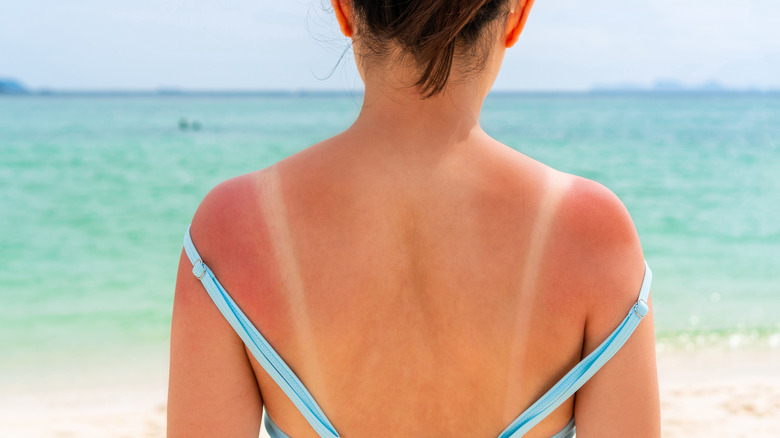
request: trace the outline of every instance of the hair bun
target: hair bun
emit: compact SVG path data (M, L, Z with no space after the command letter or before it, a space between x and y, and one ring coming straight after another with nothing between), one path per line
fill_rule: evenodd
M426 98L441 92L449 79L455 55L456 46L460 43L470 46L475 46L485 27L499 16L508 0L352 0L353 7L360 20L360 36L373 52L382 55L386 50L386 42L391 41L397 42L403 50L411 54L423 72L415 84Z

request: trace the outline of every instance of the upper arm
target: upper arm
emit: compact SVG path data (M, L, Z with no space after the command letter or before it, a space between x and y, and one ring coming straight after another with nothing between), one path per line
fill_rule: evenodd
M582 438L599 437L660 437L660 408L655 351L652 305L649 301L650 310L625 344L576 394L575 403L575 413L577 428L577 436ZM596 347L598 342L594 339L588 342L589 351Z
M583 299L587 306L586 315L583 357L599 346L621 323L637 300L644 275L644 258L634 225L623 204L608 190L599 184L580 179L569 194L569 217L579 241L572 245L573 255L581 260L571 265L584 267L578 275L585 285ZM622 348L575 394L575 418L578 438L639 437L660 437L660 407L656 364L652 304L650 310Z
M192 266L186 254L182 251L176 284L171 333L169 386L167 420L169 437L225 436L238 437L258 437L262 413L262 400L252 368L241 340L213 303L203 285L192 273ZM213 190L204 201L193 219L192 232L193 240L205 262L209 265L209 222L216 213L212 210L221 200L208 198L221 195Z

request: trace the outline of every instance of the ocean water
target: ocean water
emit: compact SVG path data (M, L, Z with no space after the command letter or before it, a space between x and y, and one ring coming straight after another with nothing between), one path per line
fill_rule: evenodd
M110 366L113 361L166 356L175 275L183 234L198 203L210 188L226 178L265 167L347 127L359 112L360 95L311 95L301 96L41 96L0 98L0 364L5 379L37 375L41 366L80 367L86 363ZM492 136L524 153L561 170L594 179L611 188L624 201L632 215L655 276L653 294L659 343L694 348L700 344L725 343L732 348L752 342L780 349L780 95L756 94L671 95L567 94L493 94L486 100L481 124ZM200 122L199 130L178 128L182 119Z

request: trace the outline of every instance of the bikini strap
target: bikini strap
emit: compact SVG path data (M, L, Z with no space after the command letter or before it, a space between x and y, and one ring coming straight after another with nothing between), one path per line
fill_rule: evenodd
M547 392L516 419L500 434L498 438L517 438L521 437L568 399L594 375L625 343L649 311L649 307L647 303L652 279L652 272L645 260L645 273L638 300L632 307L625 319L609 337L591 353L579 363Z
M338 433L300 380L254 326L218 281L213 273L203 261L192 243L189 225L184 237L184 249L193 267L192 272L201 282L221 313L230 324L256 359L288 397L295 405L309 423L322 438L339 438Z

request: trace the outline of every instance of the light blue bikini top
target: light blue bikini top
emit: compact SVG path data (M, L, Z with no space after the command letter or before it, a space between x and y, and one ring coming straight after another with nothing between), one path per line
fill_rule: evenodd
M215 304L259 363L294 404L321 438L338 438L339 434L303 384L240 309L203 261L194 246L188 226L184 239L185 252L193 265L192 272L202 283ZM508 425L498 438L520 438L570 397L602 367L624 344L649 310L647 303L652 276L649 266L645 262L645 273L638 300L632 307L624 320L608 338L578 364L539 399ZM266 429L272 438L291 438L280 430L270 417L266 415ZM575 432L574 417L565 427L551 438L572 438Z

